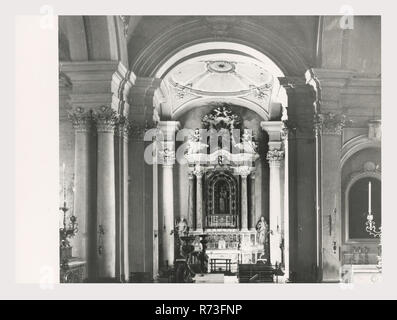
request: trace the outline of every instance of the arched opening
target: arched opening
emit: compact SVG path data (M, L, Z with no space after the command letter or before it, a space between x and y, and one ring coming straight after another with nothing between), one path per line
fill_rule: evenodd
M367 240L371 240L375 237L366 229L367 215L372 214L376 227L381 227L381 181L377 177L369 176L359 178L359 179L352 183L347 192L348 192L347 198L348 202L347 227L348 241Z
M162 79L161 91L164 98L157 112L162 119L178 120L187 112L198 107L223 103L242 107L253 111L263 120L280 119L282 115L282 108L287 106L286 94L277 79L285 75L276 63L259 51L248 46L231 42L203 42L180 50L158 67L155 77Z

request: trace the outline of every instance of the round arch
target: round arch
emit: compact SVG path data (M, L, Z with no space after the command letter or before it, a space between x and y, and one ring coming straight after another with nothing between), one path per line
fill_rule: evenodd
M287 106L287 102L286 95L278 80L279 77L284 77L284 73L274 61L261 52L251 47L233 42L216 41L205 42L186 47L177 52L156 69L155 78L161 80L163 85L161 86L160 90L164 98L158 113L163 117L169 119L176 120L182 115L193 108L199 106L221 102L243 107L255 112L263 120L269 120L274 115L280 113L281 105ZM263 105L259 102L244 96L239 92L229 93L216 92L218 91L204 93L179 105L175 105L170 97L171 92L166 84L168 76L181 65L187 62L196 60L205 57L219 56L219 54L225 54L230 57L234 56L239 57L245 61L250 61L261 66L272 75L273 81L272 90L267 105Z
M380 239L352 239L349 233L349 222L350 216L349 207L350 201L349 199L351 190L354 185L361 180L367 178L372 178L377 180L381 183L381 173L377 171L364 171L362 172L358 172L352 175L346 186L344 190L344 206L343 229L343 239L344 243L357 243L361 242L378 243Z
M381 144L379 140L369 139L367 135L360 135L350 140L343 145L341 155L341 159L340 166L342 169L344 165L348 159L356 153L364 149L371 148L381 148Z
M180 51L192 46L207 42L217 42L221 41L234 43L246 46L256 50L269 58L281 69L284 74L293 76L303 75L309 66L299 52L292 46L291 46L275 33L252 21L244 20L230 28L220 35L215 33L200 19L182 22L171 27L164 31L143 48L137 55L131 58L132 70L136 75L144 77L154 77L165 63Z

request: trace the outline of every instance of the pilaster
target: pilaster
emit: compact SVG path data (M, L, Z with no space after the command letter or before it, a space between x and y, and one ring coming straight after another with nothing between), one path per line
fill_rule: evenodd
M287 175L283 180L288 182L288 189L284 191L289 195L288 208L284 205L285 211L289 213L288 219L289 223L289 267L290 273L287 277L293 282L316 282L320 267L319 254L320 249L319 245L318 220L319 214L316 209L317 205L316 160L316 141L313 126L314 115L317 107L317 92L309 85L304 77L285 77L279 79L281 84L286 90L288 97L287 120L283 121L284 131L284 136L288 139L284 143L289 149L285 152L289 155L285 163L289 166L284 170Z

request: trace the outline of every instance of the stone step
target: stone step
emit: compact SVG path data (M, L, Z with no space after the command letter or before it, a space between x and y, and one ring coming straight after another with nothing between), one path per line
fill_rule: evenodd
M204 275L198 274L197 273L193 279L194 281L195 279L195 283L224 283L224 274L220 273L209 273L207 274L202 274Z

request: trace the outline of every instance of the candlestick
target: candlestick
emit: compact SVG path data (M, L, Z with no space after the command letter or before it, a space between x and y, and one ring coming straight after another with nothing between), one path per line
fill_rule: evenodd
M371 181L369 181L368 188L368 211L370 215L371 213L372 208L371 201Z

